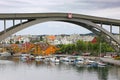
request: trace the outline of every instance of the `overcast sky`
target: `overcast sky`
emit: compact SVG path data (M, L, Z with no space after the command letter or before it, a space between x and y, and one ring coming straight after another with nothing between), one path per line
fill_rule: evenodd
M36 13L53 12L64 12L73 13L89 15L103 17L109 18L120 19L120 0L0 0L0 13ZM50 21L52 22L46 22L32 26L16 33L17 34L65 34L82 33L89 33L90 31L79 26L77 26L73 24L61 22L56 22ZM112 31L118 31L118 28ZM0 27L1 30L4 28Z

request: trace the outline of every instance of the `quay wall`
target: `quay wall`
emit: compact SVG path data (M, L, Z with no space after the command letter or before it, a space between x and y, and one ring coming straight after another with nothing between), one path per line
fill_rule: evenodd
M115 60L112 58L100 58L103 62L111 64L118 66L120 66L120 60Z

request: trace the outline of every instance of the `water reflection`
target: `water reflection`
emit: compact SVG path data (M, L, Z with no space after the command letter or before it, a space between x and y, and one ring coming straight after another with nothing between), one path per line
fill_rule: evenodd
M74 65L63 64L61 63L58 64L46 62L40 62L30 61L22 62L18 60L14 60L16 61L11 61L9 62L8 60L7 64L4 60L5 63L3 64L0 63L0 79L3 80L118 80L120 79L119 75L120 77L120 68L118 67L113 66L101 67L81 67Z

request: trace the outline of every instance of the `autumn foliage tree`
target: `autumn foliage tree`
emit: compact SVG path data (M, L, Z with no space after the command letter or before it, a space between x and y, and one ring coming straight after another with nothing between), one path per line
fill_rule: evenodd
M37 55L47 55L56 53L57 49L58 50L60 49L56 47L56 46L45 43L43 43L35 44L26 42L26 43L21 44L23 45L17 44L11 44L11 48L13 51L13 52L17 53L21 52L19 53L26 53L30 54L31 53Z
M19 44L11 44L10 49L11 47L12 51L16 53L20 51L20 49L18 45Z
M57 49L58 50L60 49L52 45L50 45L45 51L46 56L47 55L56 53Z

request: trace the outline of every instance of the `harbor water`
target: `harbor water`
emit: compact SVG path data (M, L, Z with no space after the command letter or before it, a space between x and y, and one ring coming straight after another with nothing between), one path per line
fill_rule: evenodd
M0 60L0 80L120 80L120 67L114 66L98 67L82 67L74 65L59 63L60 64L51 63L45 62L47 63L41 62L29 61L25 62L21 61L12 61L4 60Z

